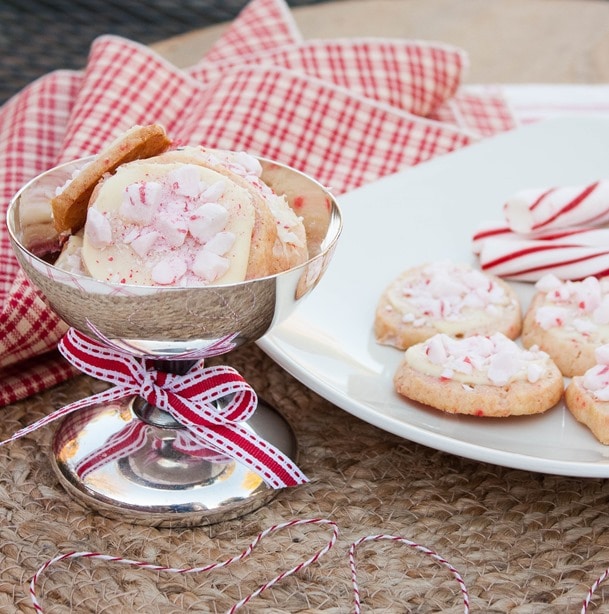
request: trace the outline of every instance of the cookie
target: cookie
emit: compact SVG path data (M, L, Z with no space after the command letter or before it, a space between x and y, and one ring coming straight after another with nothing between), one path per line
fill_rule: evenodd
M525 347L537 346L549 354L565 376L570 377L581 375L595 364L595 349L609 342L609 278L598 279L590 276L582 281L562 281L552 275L547 275L537 282L536 287L538 291L531 302L523 320L522 342Z
M231 152L190 146L167 152L155 158L160 162L179 162L200 165L220 173L250 193L255 202L255 212L256 216L251 238L252 245L246 279L258 278L278 273L302 264L308 260L308 245L304 227L281 193L274 195L269 187L259 177L260 168L248 169L247 165L258 162L251 156L238 152Z
M584 375L573 377L565 392L565 402L569 410L578 421L588 427L595 437L603 444L609 445L609 345L598 347L595 353L596 364L586 371Z
M170 147L171 141L167 136L164 128L157 124L142 126L135 126L122 135L101 152L65 186L63 190L51 200L51 204L55 229L59 233L68 231L74 234L83 227L86 219L88 205L92 194L97 184L104 175L114 172L118 166L130 161L152 157L165 151Z
M440 333L421 343L411 346L406 352L394 376L394 388L402 396L448 413L490 417L501 417L538 414L546 411L558 403L562 395L564 386L562 374L546 353L538 350L525 350L499 332L491 336L476 335L461 339L455 339Z
M389 285L381 296L375 313L374 330L376 340L381 344L393 346L403 350L438 333L443 333L456 338L461 338L476 334L489 335L499 331L511 339L517 338L521 331L522 315L518 299L513 289L503 280L481 272L468 265L447 262L425 264L406 270Z

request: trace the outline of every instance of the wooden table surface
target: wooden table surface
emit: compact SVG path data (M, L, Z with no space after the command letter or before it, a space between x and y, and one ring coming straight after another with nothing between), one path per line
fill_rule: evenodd
M609 83L609 2L605 0L336 0L328 3L294 8L292 12L305 38L325 38L365 36L401 37L441 41L459 46L467 51L470 57L470 70L466 81L472 83ZM225 29L223 24L173 38L153 46L162 54L181 68L197 61Z

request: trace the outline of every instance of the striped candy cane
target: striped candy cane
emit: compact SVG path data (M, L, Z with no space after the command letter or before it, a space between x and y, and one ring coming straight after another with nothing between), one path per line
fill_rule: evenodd
M245 605L254 598L283 579L298 572L315 563L333 547L338 537L339 531L337 524L331 520L320 518L309 519L293 520L272 526L257 535L250 545L239 554L224 561L199 567L173 568L142 561L137 561L95 552L69 552L50 559L37 570L30 583L29 591L32 604L37 613L42 614L44 611L36 595L37 584L41 576L48 568L57 563L64 560L81 558L94 559L151 570L183 575L209 572L227 567L248 557L262 540L270 534L299 525L329 525L332 529L332 536L325 546L308 559L283 572L264 584L232 606L226 613L231 614Z
M590 276L602 277L609 275L609 247L594 247L582 245L574 245L567 242L555 241L514 240L498 238L487 240L483 243L479 257L480 266L483 271L507 279L536 282L549 272L564 280L580 280Z
M392 535L378 534L363 537L350 545L349 552L349 562L353 589L354 601L354 614L361 614L360 592L357 579L357 575L355 559L355 549L364 542L386 540L405 544L418 551L429 556L446 567L452 574L459 585L462 594L464 605L464 614L469 614L469 596L466 585L458 571L445 559L435 552L426 547L404 538Z
M540 245L546 244L550 245L554 242L560 242L574 246L605 247L609 244L609 228L605 227L583 226L574 226L569 228L541 231L523 234L514 232L503 222L485 222L480 224L472 236L471 248L474 254L480 254L486 241L502 240L521 241L538 241Z
M529 189L520 191L509 198L502 208L506 222L513 231L521 233L527 233L543 229L552 229L586 225L596 226L609 221L609 181L598 181L587 185L575 186L563 186L546 189Z

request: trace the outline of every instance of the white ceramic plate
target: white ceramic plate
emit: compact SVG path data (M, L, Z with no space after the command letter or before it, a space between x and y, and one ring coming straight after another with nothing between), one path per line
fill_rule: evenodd
M609 121L600 119L559 119L533 125L482 142L366 186L339 198L344 217L344 230L334 258L319 285L292 316L258 342L264 351L305 385L344 410L384 430L436 449L493 464L554 474L587 477L609 477L609 446L602 446L586 428L576 422L562 404L539 416L496 419L454 416L403 399L393 391L392 378L402 352L376 344L371 331L376 301L387 284L402 270L425 261L444 259L475 263L470 244L471 235L481 220L501 220L501 206L505 198L525 186L573 185L609 177ZM525 309L534 291L530 284L515 284Z

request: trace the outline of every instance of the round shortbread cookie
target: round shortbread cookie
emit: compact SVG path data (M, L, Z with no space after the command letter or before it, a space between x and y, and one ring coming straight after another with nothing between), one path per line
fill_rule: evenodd
M252 233L250 259L246 279L258 278L284 271L304 263L308 258L307 238L304 226L281 194L274 194L256 173L242 174L246 169L241 165L255 162L254 158L240 152L207 149L203 147L190 146L166 152L155 159L161 162L173 161L201 165L224 175L233 183L248 191L256 202L255 209L256 219Z
M380 297L375 314L374 331L376 339L379 343L405 349L438 333L444 333L456 338L461 338L477 334L489 335L499 331L514 340L520 334L522 321L521 308L514 290L503 280L479 271L468 265L447 262L425 264L406 270L389 285Z
M575 376L569 384L565 392L565 402L569 410L578 421L588 427L597 439L605 445L609 445L609 345L598 347L595 353L595 365L586 371L583 376Z
M595 364L595 349L609 342L609 278L597 279L591 276L582 281L561 281L552 275L548 275L535 284L538 291L531 302L523 320L522 342L525 347L537 346L549 354L565 376L570 377L581 375Z
M476 335L462 339L455 339L441 333L408 349L394 376L395 389L402 396L449 413L488 417L502 417L543 413L558 403L562 395L564 387L563 378L557 367L545 352L534 350L525 350L500 333L489 336Z
M118 137L103 150L83 169L52 199L51 204L55 228L59 233L69 231L73 234L85 225L89 202L92 194L100 180L105 176L112 173L121 165L134 160L149 158L165 151L171 146L171 141L166 134L164 127L158 124L141 126L137 125Z
M605 445L609 445L609 401L601 401L595 398L591 391L587 390L583 385L583 376L576 376L570 382L565 392L565 402L571 414L575 417L577 421L587 426L597 439Z

